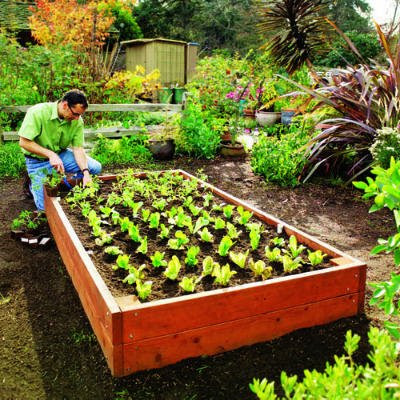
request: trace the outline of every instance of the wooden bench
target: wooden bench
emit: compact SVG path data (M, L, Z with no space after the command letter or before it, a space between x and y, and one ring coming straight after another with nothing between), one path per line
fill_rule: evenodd
M86 112L164 112L169 115L174 113L181 112L183 108L181 104L166 104L145 103L141 104L90 104ZM95 129L84 129L85 139L90 140L96 138L99 133L106 137L111 138L116 138L136 134L142 131L144 127L138 127L134 126L129 128L119 127L106 127ZM21 112L25 113L32 105L23 105L21 106L0 106L0 111L10 113ZM17 131L0 132L0 141L16 141L19 139ZM152 126L147 126L148 129L155 128Z

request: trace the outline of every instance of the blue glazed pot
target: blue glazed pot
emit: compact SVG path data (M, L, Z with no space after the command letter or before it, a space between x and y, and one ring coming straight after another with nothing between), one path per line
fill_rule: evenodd
M295 111L293 110L282 110L281 113L281 123L285 125L290 125L293 117L295 115Z

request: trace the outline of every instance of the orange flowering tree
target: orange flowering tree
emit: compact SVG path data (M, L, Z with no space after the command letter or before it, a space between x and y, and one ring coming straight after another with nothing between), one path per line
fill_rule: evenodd
M101 46L108 35L108 31L114 20L111 14L108 1L91 0L81 4L74 0L37 0L35 6L31 7L32 15L29 19L32 33L35 39L41 44L45 46L54 45L65 45L69 44L78 49L88 49L94 46Z

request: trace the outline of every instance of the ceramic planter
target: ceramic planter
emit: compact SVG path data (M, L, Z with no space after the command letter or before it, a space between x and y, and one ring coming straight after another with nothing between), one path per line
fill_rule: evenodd
M45 204L48 221L62 258L81 300L82 304L105 355L112 374L116 376L123 376L138 371L161 367L191 357L214 354L278 337L295 330L327 323L362 312L364 303L366 264L334 248L231 195L206 183L201 183L226 202L243 206L262 222L297 237L298 241L315 250L319 249L329 255L331 266L320 270L263 281L146 303L140 303L135 296L113 297L79 239L61 207L59 199L45 195ZM176 171L189 180L193 177L184 171ZM116 177L103 177L105 181Z
M280 122L279 121L281 117L281 113L279 112L270 112L258 111L255 113L255 117L258 124L262 126L270 126L278 122Z
M154 158L158 160L170 160L173 158L175 151L175 142L173 139L159 140L155 139L151 139L150 138L148 147Z
M238 158L244 157L246 154L245 150L243 145L239 143L232 144L231 142L221 142L220 154L225 157Z

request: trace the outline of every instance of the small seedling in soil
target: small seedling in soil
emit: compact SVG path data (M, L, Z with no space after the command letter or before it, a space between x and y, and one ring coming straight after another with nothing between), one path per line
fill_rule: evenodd
M246 261L249 253L249 250L248 250L244 253L236 253L232 251L229 252L229 257L233 263L234 263L241 268L245 268Z
M195 290L196 285L198 282L199 281L195 278L197 277L190 277L190 278L185 276L179 283L179 285L185 292L189 292L193 293Z
M168 263L167 269L164 271L164 275L169 279L172 280L176 280L180 271L181 267L181 265L179 259L174 255L172 258Z
M289 238L289 241L288 248L291 253L292 257L295 258L299 256L306 248L306 247L302 245L298 245L297 238L293 235L292 234Z
M165 253L163 252L156 251L153 256L150 256L150 258L152 262L152 264L155 268L167 266L167 262L164 258Z
M198 262L197 258L196 258L200 251L200 247L196 246L192 246L188 249L187 254L185 261L186 265L191 266L191 267L195 266Z
M117 246L109 246L104 249L104 251L105 253L112 256L117 256L123 254L122 250Z
M137 279L136 282L136 290L140 299L142 300L146 300L149 295L151 294L152 288L152 281L147 281L143 282L139 279Z
M288 255L284 255L281 260L283 265L283 268L284 272L292 272L297 269L302 265L302 259L299 257L293 259L289 256Z
M234 271L231 271L229 264L225 264L225 265L221 267L218 263L215 263L214 266L212 274L215 278L214 283L216 284L220 284L224 286L228 286L230 279L238 272Z
M249 262L249 267L253 272L255 276L259 276L264 280L268 279L272 274L272 267L268 267L266 266L264 261L260 260L259 260L255 262L251 258Z
M313 267L314 266L321 264L326 256L328 255L324 254L323 254L321 250L317 250L314 252L308 250L308 259Z
M129 266L129 273L123 280L124 283L127 283L131 285L137 282L137 280L140 280L144 278L144 275L143 270L147 267L145 266L147 265L143 264L138 268L137 268L133 266Z
M227 256L230 249L233 245L234 243L229 236L224 236L221 240L218 250L220 256Z

